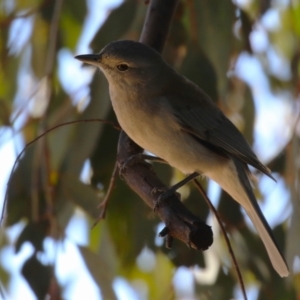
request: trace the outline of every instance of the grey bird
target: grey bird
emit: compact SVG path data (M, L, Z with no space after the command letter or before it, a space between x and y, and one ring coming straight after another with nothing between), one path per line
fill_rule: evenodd
M199 173L206 176L216 182L244 208L257 230L264 244L272 264L280 276L288 276L289 272L287 265L277 245L270 228L261 211L253 192L249 179L251 175L248 166L249 164L273 179L270 170L260 162L240 132L215 104L200 88L183 76L178 73L163 60L160 54L151 48L139 42L123 40L110 43L98 54L78 55L76 59L100 68L108 80L111 102L119 123L122 128L133 141L146 150L165 160L172 166L186 174Z

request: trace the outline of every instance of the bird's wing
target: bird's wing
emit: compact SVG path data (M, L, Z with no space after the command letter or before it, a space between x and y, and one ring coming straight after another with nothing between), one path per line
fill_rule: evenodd
M238 159L256 168L270 177L274 179L270 174L270 170L260 162L243 136L237 128L233 124L201 89L195 86L191 82L186 83L191 85L189 91L193 91L188 95L180 95L180 93L175 94L176 100L171 102L174 114L183 130L189 133L205 145L214 149L218 152L233 156ZM175 99L173 95L171 99Z

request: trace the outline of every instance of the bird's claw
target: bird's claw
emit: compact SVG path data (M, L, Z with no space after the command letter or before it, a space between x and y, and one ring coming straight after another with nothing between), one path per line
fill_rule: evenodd
M146 162L145 162L144 158L144 154L143 153L139 153L131 156L127 159L119 164L119 174L122 179L127 167L131 166L135 164L140 163L145 165L148 167L152 167L152 165Z
M164 201L169 197L174 194L175 194L180 197L180 194L176 192L175 192L171 189L170 189L163 187L157 188L159 187L156 187L152 189L151 194L154 195L158 193L160 193L160 194L155 202L154 209L154 211L155 213L160 204Z

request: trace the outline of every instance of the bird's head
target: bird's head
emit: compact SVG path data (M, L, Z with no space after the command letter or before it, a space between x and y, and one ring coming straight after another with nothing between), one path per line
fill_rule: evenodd
M125 82L128 84L140 84L150 81L160 73L160 72L166 65L158 52L143 44L138 42L127 40L113 42L104 47L99 54L78 55L75 58L86 63L99 67L107 78L110 84L113 84L119 81Z

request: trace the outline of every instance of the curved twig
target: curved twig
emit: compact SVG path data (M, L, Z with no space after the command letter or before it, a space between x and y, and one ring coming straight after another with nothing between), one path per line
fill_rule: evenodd
M51 76L53 71L56 52L56 48L58 32L60 17L61 9L62 11L63 0L57 0L56 2L55 0L54 10L51 22L49 36L49 43L47 55L46 60L46 65L45 70L46 76Z
M237 273L242 292L245 300L247 300L247 296L243 280L237 261L232 248L228 237L226 231L224 227L221 219L217 211L206 194L206 193L200 183L197 179L193 179L194 183L201 194L204 198L209 207L216 217L219 224L224 237L231 257Z
M0 220L0 224L2 223L6 206L8 196L8 192L11 179L13 173L16 167L16 166L20 159L22 155L28 147L46 135L54 130L67 125L75 124L80 123L99 122L112 125L115 128L119 130L121 129L119 125L113 122L107 120L99 119L86 119L84 120L79 120L62 123L55 126L47 130L43 133L38 136L28 143L25 146L22 150L18 155L14 163L11 171L9 177L6 188L2 211Z
M109 185L104 200L99 204L98 208L102 209L101 210L98 217L95 221L92 226L92 228L96 226L99 222L100 220L105 219L106 211L109 200L112 193L113 188L114 188L117 175L118 167L117 159L111 176Z

